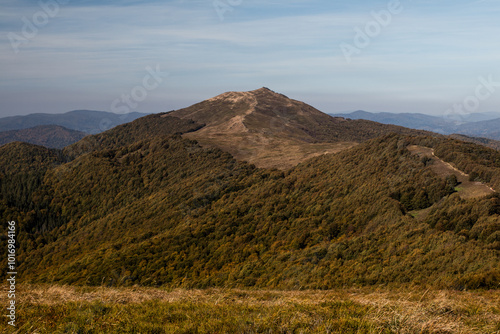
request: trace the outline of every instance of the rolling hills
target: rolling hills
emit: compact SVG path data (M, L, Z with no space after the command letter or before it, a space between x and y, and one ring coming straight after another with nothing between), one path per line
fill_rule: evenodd
M345 286L414 285L461 289L497 288L500 283L500 198L496 192L463 197L461 179L442 173L439 163L446 163L467 175L470 182L478 182L500 190L500 153L490 148L424 132L363 121L352 121L330 117L301 102L292 100L266 89L242 93L230 92L181 110L145 117L83 140L62 150L51 150L31 144L13 143L0 147L3 158L0 164L0 218L18 221L18 268L24 282L86 285L192 287L250 287L288 289L325 289ZM263 142L301 145L306 155L285 161L301 160L299 164L286 169L260 168L243 160L269 164L263 153L277 155L272 165L276 166L283 151L270 145L250 146L250 139ZM334 154L323 154L307 159L320 151L307 151L311 144L332 145L348 142L355 144ZM414 146L433 153L440 160L414 154ZM230 153L250 149L249 155ZM1 236L5 239L6 231L2 224Z
M36 127L19 130L13 130L0 132L0 146L11 142L18 141L24 142L47 147L50 148L57 148L61 149L80 140L88 134L82 132L65 128L61 126L53 125L41 125Z
M57 125L65 128L82 132L89 134L94 134L99 133L124 123L130 122L136 119L148 115L135 112L121 115L109 112L88 110L75 110L61 114L54 114L38 113L20 116L15 116L0 118L0 131L21 130L43 125Z
M484 137L496 140L500 140L500 119L493 119L495 120L490 120L465 124L460 127L458 133L470 136Z

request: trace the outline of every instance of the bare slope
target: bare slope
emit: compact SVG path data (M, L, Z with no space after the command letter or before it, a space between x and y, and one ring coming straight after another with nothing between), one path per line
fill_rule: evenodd
M184 109L173 111L165 115L194 120L207 125L198 131L183 135L187 138L195 139L204 145L212 145L231 153L235 158L247 161L261 167L273 167L287 169L311 157L329 153L334 153L353 146L360 142L393 132L405 134L419 134L423 132L390 125L386 125L364 120L355 121L337 117L332 117L302 102L294 100L265 88L261 88L250 92L228 92Z

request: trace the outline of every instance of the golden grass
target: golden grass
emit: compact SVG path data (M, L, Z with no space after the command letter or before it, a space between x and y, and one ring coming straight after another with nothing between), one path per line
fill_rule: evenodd
M5 319L0 326L1 333L234 333L435 333L463 333L500 334L500 291L485 291L467 292L435 290L405 289L392 290L368 288L320 291L287 291L220 289L194 290L169 290L139 287L121 288L59 286L55 285L19 285L17 297L19 325L16 330L6 326Z

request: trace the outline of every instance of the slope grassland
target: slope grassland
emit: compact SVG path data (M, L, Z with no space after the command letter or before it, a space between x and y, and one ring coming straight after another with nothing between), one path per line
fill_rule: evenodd
M238 160L247 162L261 168L274 168L282 170L287 170L311 158L326 154L330 154L337 153L358 145L358 143L346 141L329 143L327 142L321 142L309 143L294 139L285 138L263 133L241 134L229 136L225 135L192 132L182 135L186 138L199 141L203 146L208 147L219 148L229 153Z
M500 291L459 292L455 291L407 289L395 290L369 288L341 290L310 291L244 290L238 289L172 290L132 287L127 288L77 287L42 285L20 285L19 289L18 328L7 327L4 320L0 326L1 333L233 333L439 333L492 333L500 333Z

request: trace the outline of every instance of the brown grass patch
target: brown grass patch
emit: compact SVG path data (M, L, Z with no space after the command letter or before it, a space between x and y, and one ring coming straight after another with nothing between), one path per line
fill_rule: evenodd
M228 135L226 134L204 132L200 131L185 134L184 137L198 141L203 146L211 146L219 148L233 155L236 159L248 162L260 168L275 168L283 170L289 169L310 158L326 154L337 153L341 151L352 147L359 144L352 142L320 143L309 143L289 138L276 136L271 134L249 133L244 133Z

